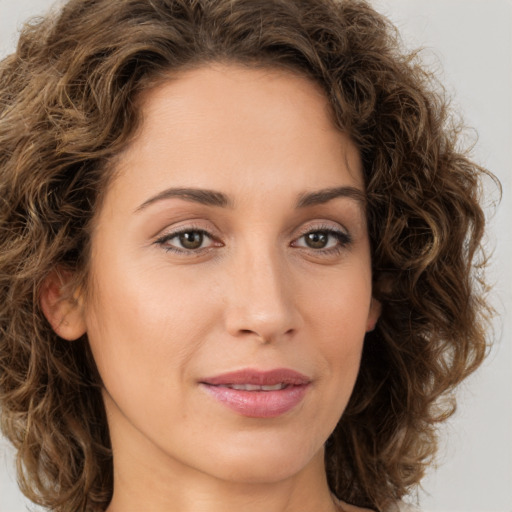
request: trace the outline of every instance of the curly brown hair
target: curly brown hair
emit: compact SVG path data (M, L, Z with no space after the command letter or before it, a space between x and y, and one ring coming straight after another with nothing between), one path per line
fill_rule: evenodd
M43 316L38 298L41 285L52 270L71 271L76 278L69 290L87 285L91 222L113 173L111 163L135 133L139 118L136 98L144 90L168 78L170 72L221 61L251 66L285 67L310 78L322 87L332 107L334 121L358 146L364 166L375 297L384 305L377 328L366 337L359 377L347 409L326 444L326 466L329 484L335 495L350 503L382 510L412 490L436 452L436 426L454 411L453 389L482 362L486 352L488 317L481 245L485 219L479 203L482 177L491 175L472 161L460 146L460 126L451 122L447 100L432 74L420 66L418 54L405 52L394 27L366 2L357 0L70 0L60 12L25 25L15 52L0 63L0 397L2 430L18 450L19 485L30 499L54 511L102 511L112 497L113 469L108 427L101 395L101 383L85 336L72 344L59 338Z

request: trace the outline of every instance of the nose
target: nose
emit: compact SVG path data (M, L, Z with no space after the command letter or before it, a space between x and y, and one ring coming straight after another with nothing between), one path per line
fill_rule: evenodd
M227 306L224 312L226 328L229 334L237 338L256 338L265 343L272 343L291 337L298 329L300 325L300 317L296 302L296 296L293 283L293 277L286 264L274 250L261 250L261 245L259 249L241 251L231 262L228 270L229 278L229 284L226 288L226 302Z

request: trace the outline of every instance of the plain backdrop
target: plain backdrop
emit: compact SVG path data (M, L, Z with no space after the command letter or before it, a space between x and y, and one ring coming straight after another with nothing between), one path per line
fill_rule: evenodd
M495 191L490 195L488 212L491 229L487 246L494 251L491 274L495 283L494 303L501 315L495 322L495 339L493 348L484 366L461 388L458 412L442 431L442 440L438 467L432 469L424 481L419 498L422 512L512 512L512 325L509 317L512 312L512 208L511 194L512 140L512 0L374 0L373 5L391 19L399 28L408 48L423 47L425 60L436 69L453 98L453 104L479 135L473 156L498 176L503 186L503 197L499 206L493 210L492 205L499 198ZM19 27L30 16L42 14L55 2L51 0L0 0L0 58L13 51ZM15 481L13 453L6 441L0 438L0 512L23 512L29 505L18 491Z

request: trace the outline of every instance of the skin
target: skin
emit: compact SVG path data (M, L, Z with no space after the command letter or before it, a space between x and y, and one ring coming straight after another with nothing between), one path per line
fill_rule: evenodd
M105 387L104 396L114 454L114 496L108 511L225 512L235 511L300 512L339 511L329 492L324 467L324 444L345 409L357 376L365 333L375 327L380 305L372 299L370 250L363 203L353 189L364 195L360 157L351 140L333 126L322 90L307 79L285 71L247 68L230 64L215 64L187 71L147 92L140 100L144 120L138 134L116 163L116 176L107 192L93 232L89 295L80 299L81 309L71 311L52 307L52 286L48 286L46 312L58 334L71 340L86 331ZM275 418L250 418L231 410L203 391L199 381L207 377L246 368L265 370L285 367L301 372L312 380L300 405ZM229 206L208 205L164 192L173 187L214 190L228 197ZM348 194L297 209L297 199L307 193L348 186ZM201 247L191 249L174 233L185 230Z

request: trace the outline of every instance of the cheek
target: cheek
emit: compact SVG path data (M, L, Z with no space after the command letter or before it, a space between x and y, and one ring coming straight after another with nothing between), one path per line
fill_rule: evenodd
M371 275L369 270L365 267L351 269L324 282L324 286L311 287L303 302L303 310L306 322L313 331L310 335L316 340L317 347L321 350L324 359L334 380L343 381L345 386L352 385L358 373L362 349L367 328L368 317L371 301Z
M364 265L352 265L316 281L309 281L304 286L304 292L301 293L303 314L309 319L310 323L315 325L334 335L344 333L348 340L355 338L360 338L366 331L371 301L371 271Z
M202 289L191 287L184 282L162 278L165 274L157 270L137 269L122 273L120 265L116 268L105 266L95 280L102 283L87 314L88 337L98 369L108 390L114 395L117 389L130 389L134 399L137 394L142 396L153 389L169 389L170 380L182 379L188 362L201 345L216 315L210 312L211 306L205 298Z

